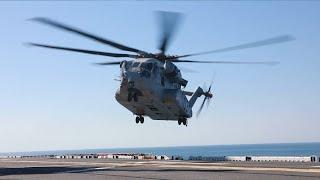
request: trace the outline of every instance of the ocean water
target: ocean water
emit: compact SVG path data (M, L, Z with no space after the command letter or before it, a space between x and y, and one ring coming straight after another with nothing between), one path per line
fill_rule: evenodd
M251 155L264 156L262 155L271 156L309 156L313 155L320 156L320 143L281 143L277 144L253 144L231 145L217 145L195 146L164 147L133 148L115 148L95 149L73 150L44 151L22 152L0 153L0 155L47 155L52 154L57 155L62 154L97 153L149 153L158 155L177 156L181 156L187 158L190 156L231 156L233 155L238 156Z

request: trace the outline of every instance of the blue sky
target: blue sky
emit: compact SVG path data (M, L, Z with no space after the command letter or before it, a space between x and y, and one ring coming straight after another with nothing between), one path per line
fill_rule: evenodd
M319 104L320 100L320 62L319 58L320 36L320 3L315 1L305 2L246 1L242 2L182 2L161 1L151 2L138 1L126 2L47 2L0 2L0 42L0 152L16 151L126 147L164 146L219 144L298 142L314 142L320 140ZM225 47L285 34L293 35L297 39L291 42L251 49L194 57L189 59L198 60L280 61L279 65L273 67L242 65L216 65L184 64L180 66L198 71L200 73L183 73L184 77L189 80L187 90L193 90L211 80L212 74L216 74L213 87L214 97L210 107L203 112L199 118L191 118L188 127L178 126L176 122L154 121L147 118L143 125L136 125L132 114L116 102L114 95L119 83L113 80L119 75L119 67L97 67L90 63L114 60L110 58L36 48L23 47L24 42L37 42L115 52L119 51L71 34L25 20L35 17L49 17L116 41L151 52L156 52L158 28L154 15L155 10L175 11L184 13L185 17L168 51L172 54L183 54ZM199 102L195 105L195 111L199 106Z

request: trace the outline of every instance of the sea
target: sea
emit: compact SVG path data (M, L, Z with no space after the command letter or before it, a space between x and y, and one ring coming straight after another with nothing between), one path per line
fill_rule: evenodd
M313 155L320 156L320 142L315 142L313 143L287 143L265 144L250 144L228 145L214 145L192 146L182 146L160 147L127 148L112 148L69 150L42 151L22 152L12 152L0 153L1 156L16 155L26 156L47 155L79 154L110 153L141 153L157 155L178 156L183 157L185 160L191 156L257 156L311 156Z

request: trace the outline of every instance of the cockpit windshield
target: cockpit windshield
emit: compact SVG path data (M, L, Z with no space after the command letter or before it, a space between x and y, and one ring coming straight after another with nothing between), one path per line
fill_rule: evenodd
M131 61L130 64L128 64L129 71L137 72L139 73L141 77L150 78L151 76L151 74L155 74L159 71L158 70L157 64L156 64L152 62L139 62Z
M138 67L140 63L138 62L133 62L132 67L134 68Z
M140 67L143 69L147 70L151 72L151 71L153 67L153 63L142 63Z
M154 66L154 64L152 63L142 63L140 64L140 68L141 76L143 77L150 78L152 70L153 70Z

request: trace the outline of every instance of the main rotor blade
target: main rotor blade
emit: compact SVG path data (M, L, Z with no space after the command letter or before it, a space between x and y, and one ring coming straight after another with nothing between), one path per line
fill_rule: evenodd
M165 53L172 38L181 20L182 14L175 12L158 11L156 12L157 14L158 20L160 24L161 33L160 38L159 47L158 47L161 52L161 53L165 54Z
M83 49L71 48L67 47L55 46L44 44L32 43L28 43L28 45L40 47L45 48L55 49L60 50L76 52L80 53L96 55L106 56L113 57L123 57L136 58L139 56L135 55L125 54L113 53L98 51L89 50Z
M273 61L254 61L256 62L252 61L253 62L249 61L245 61L247 62L241 61L204 61L188 60L172 60L173 62L180 63L207 63L224 64L253 64L270 65L275 65L279 64L279 62Z
M188 68L184 67L178 66L179 69L185 73L200 73L198 71Z
M112 47L120 49L126 51L134 52L140 54L144 54L147 53L143 51L138 49L133 48L117 43L110 40L104 39L106 38L99 37L90 33L88 33L70 26L60 23L56 21L51 20L47 18L39 17L35 18L30 19L50 26L67 31L73 33L80 35L85 37L96 41L104 44L112 46Z
M118 61L114 61L116 62L107 62L99 63L95 63L93 64L100 65L118 65L122 62Z
M201 52L199 53L195 53L184 55L179 56L176 58L188 57L192 56L208 54L213 53L225 52L230 51L238 50L264 46L274 44L286 42L290 41L295 40L295 38L289 35L280 35L282 36L278 36L271 38L259 41L252 42L229 47L225 48L218 49L214 50Z

